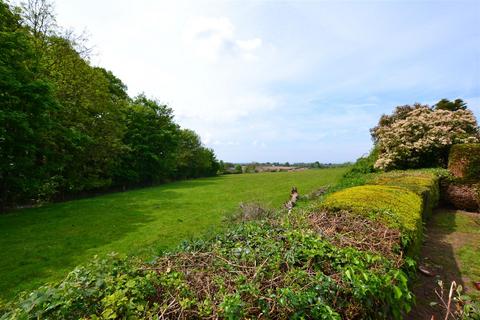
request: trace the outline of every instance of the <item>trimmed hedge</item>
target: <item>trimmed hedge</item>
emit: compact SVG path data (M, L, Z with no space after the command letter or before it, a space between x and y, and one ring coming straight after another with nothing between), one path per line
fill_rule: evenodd
M423 219L428 218L431 214L433 210L438 204L440 200L440 188L439 183L440 179L438 175L442 175L446 174L445 170L438 170L435 172L413 170L411 171L394 171L378 175L369 181L369 184L392 186L402 187L411 191L422 197L423 201Z
M480 144L459 144L451 146L448 169L453 176L453 178L444 181L442 191L444 199L458 209L475 212L480 211Z
M449 203L453 205L456 209L463 210L473 212L480 212L480 184L476 184L460 183L455 181L451 181L446 183L442 190L444 199Z
M344 210L367 217L369 219L383 223L392 228L400 230L402 235L402 245L406 251L417 250L409 248L417 248L421 240L423 203L421 197L405 188L393 186L368 185L345 189L335 193L327 197L322 205L326 210L337 211Z
M375 175L369 179L368 185L359 186L342 190L329 195L322 204L323 208L330 211L337 211L344 210L364 216L374 221L378 221L398 230L402 233L402 246L407 255L414 256L418 254L423 235L422 220L428 218L432 211L438 204L440 197L439 176L445 173L422 170L392 172Z
M458 144L452 146L450 151L448 169L455 177L468 182L480 182L480 144Z

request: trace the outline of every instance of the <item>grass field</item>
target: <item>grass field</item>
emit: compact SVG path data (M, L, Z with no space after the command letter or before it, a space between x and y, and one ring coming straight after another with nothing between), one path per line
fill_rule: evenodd
M86 261L96 254L103 255L113 251L125 254L133 254L148 258L176 245L183 240L210 232L220 227L224 215L237 209L241 201L258 201L268 206L277 207L288 199L290 188L295 185L303 195L324 185L336 183L345 171L345 168L335 168L292 172L267 173L232 175L170 183L165 185L56 204L33 209L27 209L0 216L0 298L8 300L20 291L34 288L43 283L61 278L76 265Z

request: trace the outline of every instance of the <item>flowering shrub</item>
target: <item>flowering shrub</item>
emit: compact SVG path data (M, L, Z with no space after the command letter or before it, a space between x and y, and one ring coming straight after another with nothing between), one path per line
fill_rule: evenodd
M416 105L412 107L408 106L399 107L392 116L383 116L380 120L379 125L371 130L373 138L379 150L379 157L374 166L379 169L414 168L431 166L446 165L450 146L454 144L473 143L479 142L479 131L476 119L471 111L462 109L454 111L439 109L433 109L425 105Z

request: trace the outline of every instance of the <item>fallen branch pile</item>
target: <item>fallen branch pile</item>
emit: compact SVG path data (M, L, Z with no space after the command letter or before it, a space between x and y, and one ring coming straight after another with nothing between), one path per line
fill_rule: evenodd
M398 267L402 265L402 254L400 248L400 231L390 228L357 215L353 215L346 211L339 211L337 212L320 212L309 215L308 219L311 227L334 244L341 247L352 247L364 251L370 251L392 259Z

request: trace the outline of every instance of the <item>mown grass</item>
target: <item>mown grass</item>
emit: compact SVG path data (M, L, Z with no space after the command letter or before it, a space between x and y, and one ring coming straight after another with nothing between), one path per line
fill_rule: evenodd
M439 233L443 232L445 242L451 244L453 256L457 263L466 288L470 288L470 294L474 295L480 299L480 294L473 287L473 281L479 281L480 277L480 266L478 262L480 250L480 217L476 214L468 213L459 210L453 211L439 210L432 220L431 226L437 229Z
M0 216L0 298L8 300L20 291L31 289L46 282L60 279L77 264L83 263L95 255L102 255L114 251L124 254L134 254L146 258L155 256L163 250L171 248L186 239L217 230L222 227L222 219L226 214L235 211L240 202L258 201L267 206L277 207L287 200L291 186L296 185L301 193L306 194L321 186L337 182L345 172L345 168L291 172L233 175L177 182L156 187L142 189L50 205L39 208L23 210Z

